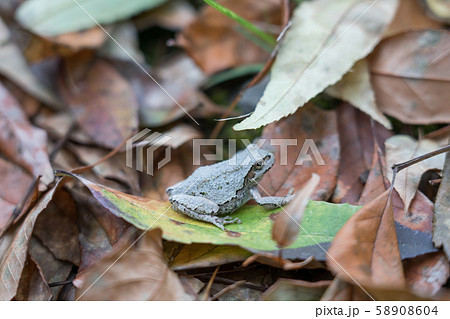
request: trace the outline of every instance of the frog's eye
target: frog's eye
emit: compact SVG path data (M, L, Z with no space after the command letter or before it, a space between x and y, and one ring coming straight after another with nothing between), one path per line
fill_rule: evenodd
M263 162L262 161L258 161L257 163L256 161L255 168L255 169L259 170L262 169L263 165Z

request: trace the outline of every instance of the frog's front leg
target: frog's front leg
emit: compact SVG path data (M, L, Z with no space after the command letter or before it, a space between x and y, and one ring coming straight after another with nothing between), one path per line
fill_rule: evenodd
M272 209L280 207L285 205L290 202L289 201L293 199L295 195L292 195L290 191L288 195L281 197L272 197L270 196L266 197L262 197L257 188L253 188L251 189L250 190L250 194L253 199L260 205L268 209Z
M219 210L219 205L210 200L203 197L198 196L184 195L180 194L178 195L174 195L170 197L170 201L174 210L195 219L211 223L223 230L225 230L224 225L229 224L236 223L240 223L240 220L238 218L234 218L234 219L229 216L224 217L220 217L216 216Z

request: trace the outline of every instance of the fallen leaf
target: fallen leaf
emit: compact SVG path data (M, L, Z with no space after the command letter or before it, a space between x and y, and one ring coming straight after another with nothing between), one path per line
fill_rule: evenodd
M20 106L13 96L0 84L0 125L1 129L0 140L0 151L8 158L28 171L32 176L36 177L42 175L41 181L47 186L54 178L47 152L47 135L45 131L31 125L25 115Z
M122 219L113 215L88 193L72 189L71 194L76 202L78 216L77 225L80 230L79 238L80 254L80 258L79 273L83 272L88 268L96 263L100 259L110 252L113 247L118 244L129 228L129 224Z
M51 300L52 296L50 289L43 276L42 271L29 254L22 273L16 295L14 300L23 301L46 301Z
M90 28L98 24L110 24L117 21L128 18L142 11L147 10L162 4L166 0L137 0L125 3L119 0L60 0L56 2L51 0L27 0L16 10L15 19L26 28L42 36L56 36L62 34Z
M98 49L106 40L107 36L105 32L98 27L96 27L83 31L64 34L56 37L45 38L36 35L32 36L26 48L24 53L27 59L30 63L34 63L53 57L69 56L83 49Z
M372 161L369 173L365 184L360 197L358 201L358 205L365 205L369 203L379 196L383 193L388 189L390 185L386 177L385 172L386 168L385 157L381 155L381 151L377 146L374 149Z
M387 166L386 169L386 175L389 181L392 182L393 172L391 168L394 164L398 164L435 150L439 149L440 145L433 140L425 139L418 141L411 137L406 135L397 135L390 138L385 141ZM419 185L422 174L426 171L432 169L436 169L441 170L443 166L445 154L440 155L430 158L408 167L402 170L397 174L394 186L402 199L404 204L405 213L409 210L410 204L415 195Z
M428 13L435 19L439 21L441 21L448 24L450 21L450 8L449 3L445 0L425 0L424 2L426 6Z
M183 47L205 73L212 74L230 68L253 63L262 62L269 58L269 53L265 51L242 34L242 31L236 30L238 26L232 19L226 16L209 5L205 5L196 19L176 37L177 44ZM218 3L253 23L265 23L271 25L280 25L279 1L274 0L263 1L253 0L241 1L235 0L220 0Z
M445 253L448 259L450 256L450 217L449 213L450 209L450 153L447 153L445 160L445 165L443 171L441 184L439 188L438 194L436 200L434 215L434 220L433 241L437 247L443 247Z
M343 76L343 78L337 83L326 89L326 93L336 98L346 101L367 114L376 121L380 123L389 130L392 126L388 119L379 110L375 101L375 97L370 80L369 68L366 59L364 59L357 62L349 72Z
M335 277L332 283L328 287L322 296L320 300L323 301L360 301L364 300L365 301L372 300L362 289L347 282L343 280L338 277Z
M313 173L311 178L295 196L282 212L280 212L274 222L272 230L272 237L274 241L276 241L279 247L287 247L293 243L298 235L300 230L300 225L305 209L312 194L315 190L320 181L320 177L316 174Z
M398 7L397 13L389 27L386 31L384 36L387 37L405 32L414 30L433 29L443 28L443 24L434 20L428 16L423 8L418 1L404 0L400 0L399 9Z
M80 76L80 73L84 73L83 67L85 67L84 63L80 66L78 61L73 60L66 62L66 73L65 77L61 79L59 84L61 93L64 99L70 107L81 128L95 141L100 145L110 148L115 148L124 140L138 127L138 105L135 94L127 81L114 69L112 65L103 60L98 60L94 61L85 74Z
M33 233L41 242L45 246L52 252L57 259L68 261L76 265L80 264L80 247L78 242L79 232L76 224L77 218L77 213L74 200L67 191L61 188L53 197L52 201L36 221Z
M392 207L393 209L399 248L402 259L411 258L436 251L436 249L433 244L431 236L433 212L433 203L424 195L419 190L411 203L408 214L405 214L404 205L395 188L392 194ZM389 188L390 184L385 177L384 173L386 165L383 155L380 160L379 156L381 153L375 151L371 170L361 197L358 203L360 205L365 205L374 200Z
M223 245L195 244L184 245L178 253L170 263L171 269L175 271L190 269L213 267L224 264L243 261L252 254L248 251L236 246Z
M270 251L278 249L271 237L272 219L274 214L280 210L267 210L257 205L247 205L232 215L241 219L242 224L227 225L227 230L223 231L214 225L193 219L183 214L178 213L171 209L170 203L147 199L126 194L94 183L80 176L66 172L61 172L60 174L68 175L76 178L84 184L98 201L112 213L124 219L138 228L145 230L149 228L160 227L163 231L163 239L187 244L196 243L205 243L217 245L236 245L244 248ZM325 242L330 242L343 224L360 208L345 204L331 204L324 202L316 202L310 201L305 211L302 223L302 230L297 239L289 248L298 248Z
M326 88L340 80L351 68L356 62L369 54L373 49L380 39L384 30L395 14L398 1L388 0L380 0L376 2L365 0L346 0L342 1L324 0L310 2L304 2L294 11L291 28L287 31L276 60L272 68L270 81L262 97L251 116L234 126L235 130L255 129L262 126L294 113L300 107Z
M17 85L27 93L55 109L61 109L61 103L52 91L44 85L42 83L33 73L27 63L21 51L17 45L10 40L10 35L1 18L0 19L0 73L8 79Z
M126 165L126 154L123 152L113 155L108 161L105 161L93 167L92 171L98 176L101 181L109 180L118 182L124 191L134 194L140 194L139 177L137 170ZM89 165L97 162L103 158L108 154L108 151L97 147L77 145L75 144L71 144L66 147L74 153L80 162L85 165Z
M309 282L301 280L287 279L282 278L277 280L277 282L273 285L265 292L263 296L263 300L268 301L295 301L317 301L321 299L321 297L329 285L330 285L331 281L327 281Z
M368 173L372 163L372 156L378 156L378 151L374 155L375 147L374 135L378 145L384 145L384 141L392 135L387 129L374 122L372 127L370 117L354 108L350 105L344 103L339 106L337 110L339 137L339 142L341 146L341 151L339 165L339 170L337 184L331 201L338 203L346 202L353 205L357 204L365 187L372 187L373 181L369 182L369 178ZM378 165L378 160L376 160L375 165ZM380 193L384 191L383 188Z
M405 284L400 254L398 246L391 202L388 196L388 190L365 206L349 219L347 223L340 229L332 243L328 253L327 264L330 270L346 281L366 286L382 288L403 287Z
M404 123L417 124L446 123L450 122L450 108L446 105L450 97L450 55L442 53L450 51L450 32L445 30L427 30L425 31L413 31L400 34L386 39L381 42L370 57L370 66L372 82L376 97L377 105L381 111L400 120Z
M449 274L449 263L443 251L434 253L425 255L406 261L404 266L405 270L405 275L407 284L410 288L410 289L418 294L432 296L436 294L448 280Z
M149 28L156 25L169 30L177 31L188 27L189 24L193 23L196 17L196 11L193 5L188 0L173 0L175 1L170 1L148 12L142 14L135 18L134 22L139 29L142 30Z
M143 73L138 66L146 66L145 58L139 47L138 32L134 23L129 21L125 21L114 25L109 28L112 29L108 32L110 35L98 52L99 55L113 60L126 61L132 63L139 69L138 72ZM136 60L140 64L136 66ZM120 46L116 44L120 42Z
M284 196L292 189L298 190L302 188L310 176L314 173L320 176L321 180L316 190L312 196L313 200L328 200L336 185L339 164L340 148L337 127L337 115L335 111L323 111L311 104L297 111L294 115L266 127L263 131L261 139L267 139L274 149L274 153L277 159L273 167L265 174L265 178L259 183L263 195ZM286 156L281 157L282 148L287 147Z
M83 285L77 292L77 300L85 301L90 300L184 300L191 299L185 292L176 274L168 268L167 264L164 257L162 247L162 232L159 228L146 232L136 246L130 248L129 244L123 245L112 254L101 260L83 274Z
M15 225L6 233L0 239L0 300L10 300L16 295L20 279L28 254L28 246L34 226L36 220L39 215L46 207L52 198L56 188L54 187L46 193L44 197L36 204L23 221L23 222Z
M152 75L164 89L159 86L144 73L128 73L128 78L137 93L140 105L140 119L143 124L149 127L161 126L172 122L189 113L202 103L200 96L199 87L207 77L197 66L192 59L183 54L173 56L157 65L153 70Z
M19 166L7 161L0 157L0 175L2 178L0 182L0 231L7 225L8 221L17 205L22 199L33 180L31 176Z
M73 264L55 258L51 251L44 246L36 237L32 236L29 246L29 253L38 266L42 271L45 281L50 284L64 281L68 280L71 272L73 268ZM57 301L60 293L64 287L60 285L60 286L51 287L50 290L53 296L52 299Z

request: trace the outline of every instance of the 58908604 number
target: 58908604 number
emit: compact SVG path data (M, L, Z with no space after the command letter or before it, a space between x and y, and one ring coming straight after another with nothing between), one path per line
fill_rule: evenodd
M384 315L388 316L390 315L394 316L399 315L437 315L438 311L437 306L429 307L431 306L376 306L376 315Z

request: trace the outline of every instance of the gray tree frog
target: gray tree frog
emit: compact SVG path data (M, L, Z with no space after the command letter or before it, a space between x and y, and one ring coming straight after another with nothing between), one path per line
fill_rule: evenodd
M211 223L225 231L224 225L234 223L240 223L240 219L228 216L242 206L252 198L260 205L267 208L275 208L285 205L295 196L290 194L283 197L262 197L257 188L259 182L267 171L274 165L275 157L273 153L263 150L254 144L249 144L247 148L237 153L230 159L211 165L204 166L197 169L189 177L166 190L173 209L178 212L185 214L195 219Z

